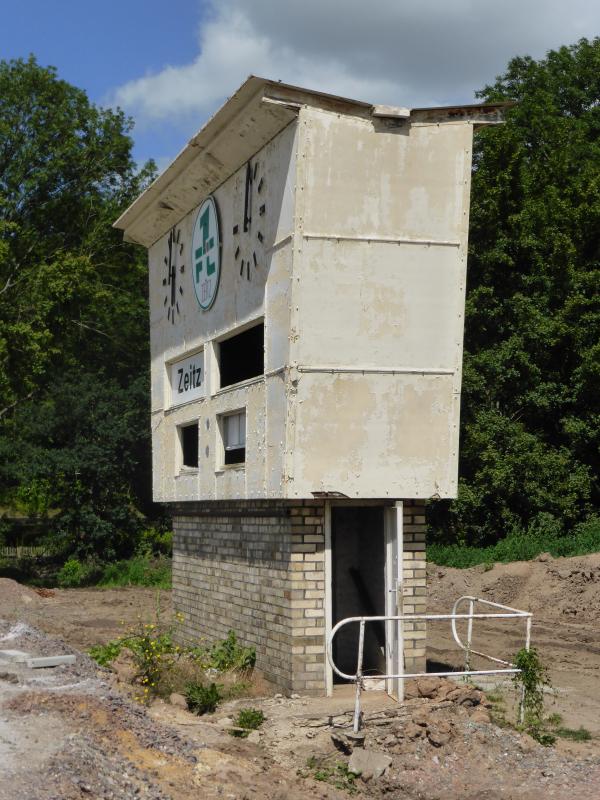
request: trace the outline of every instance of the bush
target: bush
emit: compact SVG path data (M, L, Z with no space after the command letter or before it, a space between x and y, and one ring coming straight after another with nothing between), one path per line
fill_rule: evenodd
M147 556L137 556L130 559L116 562L105 566L97 585L108 587L137 586L155 587L167 589L171 588L171 560L165 556L154 558Z
M172 556L173 540L173 535L172 531L166 531L158 529L154 527L150 527L141 532L137 548L138 555L155 556Z
M236 728L230 732L232 736L239 738L247 738L249 734L252 730L256 730L265 722L265 717L262 711L252 708L246 708L240 710L234 721Z
M100 574L100 566L94 562L83 562L75 558L69 558L57 574L57 585L63 588L78 588L95 582Z
M206 686L200 683L191 683L186 687L185 694L188 709L193 713L200 715L214 712L218 704L222 699L219 687L213 682Z

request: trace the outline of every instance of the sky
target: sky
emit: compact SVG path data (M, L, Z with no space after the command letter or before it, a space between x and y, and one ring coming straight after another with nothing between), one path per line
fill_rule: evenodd
M600 35L600 3L587 0L357 0L99 0L0 0L0 59L25 58L32 53L43 66L54 65L61 77L87 91L91 101L103 106L119 106L134 119L134 157L141 163L151 156L162 170L217 108L231 95L250 73L374 103L417 106L474 102L474 92L502 73L511 57L526 54L539 59L550 49Z

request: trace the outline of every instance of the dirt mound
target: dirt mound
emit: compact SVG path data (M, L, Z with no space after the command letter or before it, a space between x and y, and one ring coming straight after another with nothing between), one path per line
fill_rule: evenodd
M481 566L466 570L461 570L433 565L429 568L430 610L440 612L450 610L453 603L461 594L471 594L543 615L545 620L553 619L560 621L568 618L583 622L600 622L600 553L580 557L552 559L547 553L533 561L494 565L490 570Z
M4 617L10 611L24 607L41 605L41 598L34 590L20 584L14 580L6 578L0 578L0 608Z
M562 714L567 725L576 728L582 725L596 735L600 734L600 696L598 692L598 675L600 671L600 553L570 558L553 558L548 554L543 554L533 561L496 564L491 569L483 565L464 570L430 565L428 569L428 612L448 613L459 596L467 594L533 612L532 640L549 672L556 693L549 700L550 710ZM524 644L524 626L521 620L479 621L474 622L474 649L509 661ZM427 654L429 661L460 669L465 657L453 641L448 623L428 623ZM489 662L477 659L475 666L490 669Z

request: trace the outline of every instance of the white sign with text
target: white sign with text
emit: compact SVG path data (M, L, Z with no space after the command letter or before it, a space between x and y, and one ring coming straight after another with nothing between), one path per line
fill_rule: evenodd
M171 405L176 406L205 396L204 361L204 353L201 351L191 356L174 363L170 367L171 397Z

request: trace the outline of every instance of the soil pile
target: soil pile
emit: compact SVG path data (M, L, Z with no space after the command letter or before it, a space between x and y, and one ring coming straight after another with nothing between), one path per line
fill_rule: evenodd
M18 610L29 607L39 607L42 601L40 597L34 590L20 584L12 579L0 578L0 614L3 618L10 617Z

